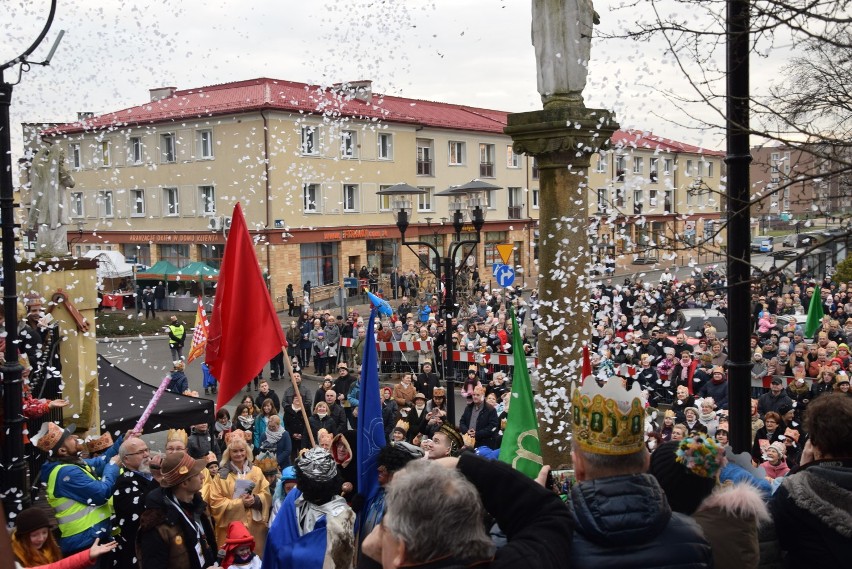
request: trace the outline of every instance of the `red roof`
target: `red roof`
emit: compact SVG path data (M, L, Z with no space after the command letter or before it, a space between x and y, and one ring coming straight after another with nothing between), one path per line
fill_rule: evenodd
M657 136L648 131L630 130L618 130L613 136L611 140L613 147L618 148L633 148L657 150L666 152L704 154L714 156L724 156L725 152L704 149L699 147Z
M507 112L453 104L374 94L368 103L353 97L349 92L332 88L267 78L258 78L249 80L177 91L171 96L152 102L47 129L44 134L71 134L96 130L172 122L259 111L267 109L298 113L318 114L419 125L431 127L502 134L507 122ZM630 131L617 131L612 140L614 146L658 149L662 151L699 153L717 155L721 153L658 137L648 132Z

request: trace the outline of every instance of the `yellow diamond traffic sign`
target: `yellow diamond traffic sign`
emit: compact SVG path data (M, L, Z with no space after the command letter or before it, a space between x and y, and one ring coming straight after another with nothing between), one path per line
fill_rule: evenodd
M512 244L497 244L496 248L504 264L509 264L509 260L513 251L514 247Z

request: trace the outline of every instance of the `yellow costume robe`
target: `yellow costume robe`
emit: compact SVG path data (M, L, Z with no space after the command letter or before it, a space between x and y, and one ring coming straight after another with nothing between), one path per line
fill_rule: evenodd
M208 504L214 520L217 546L222 548L227 537L227 530L230 522L237 521L243 522L255 540L255 552L261 555L264 550L268 528L268 522L272 500L269 484L262 472L258 467L252 465L249 472L240 476L252 481L255 485L253 493L263 506L258 510L253 508L245 509L241 498L233 498L237 477L234 467L229 463L220 470L218 475L209 477L208 494Z

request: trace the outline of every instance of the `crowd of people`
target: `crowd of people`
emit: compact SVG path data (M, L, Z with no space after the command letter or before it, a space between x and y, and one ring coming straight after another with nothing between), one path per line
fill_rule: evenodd
M468 402L454 425L447 418L448 385L441 366L448 340L435 298L423 297L415 304L403 295L392 314L376 324L376 339L385 342L425 342L417 351L379 352L384 381L380 397L386 444L376 461L380 491L367 501L357 486L357 424L362 393L360 375L366 327L357 312L342 318L309 309L286 326L294 373L280 396L273 388L284 372L251 383L236 409L219 408L215 422L169 431L162 454L133 432L84 448L72 429L47 423L32 442L50 457L40 475L59 526L57 540L38 514L22 512L12 538L16 560L26 568L75 559L76 566L127 567L286 567L511 566L522 561L539 567L616 566L776 567L836 563L852 552L852 531L846 506L852 498L852 408L849 385L852 320L852 283L764 283L755 288L753 352L755 389L752 411L753 448L742 457L727 453L727 355L724 335L707 325L698 330L676 329L675 311L687 307L725 308L724 277L711 271L680 282L664 275L658 283L603 281L593 292L593 373L573 398L572 474L548 486L544 467L537 483L494 461L508 419L512 374L484 358L462 366L455 387ZM453 349L484 354L532 353L537 322L536 298L480 292L453 321L449 342ZM777 318L806 311L812 294L822 294L826 315L811 342L794 319ZM632 399L639 402L609 418L597 410ZM303 370L321 376L321 386L312 393L302 382ZM516 343L508 306L515 308L522 345ZM496 525L490 529L477 522L486 510ZM182 388L180 353L172 376Z

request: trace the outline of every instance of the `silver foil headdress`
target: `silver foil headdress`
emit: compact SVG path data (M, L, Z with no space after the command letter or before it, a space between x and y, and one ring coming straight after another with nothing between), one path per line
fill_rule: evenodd
M296 465L299 471L309 478L318 482L325 482L330 480L336 476L337 472L337 466L331 454L320 447L313 447L303 454L297 461Z

